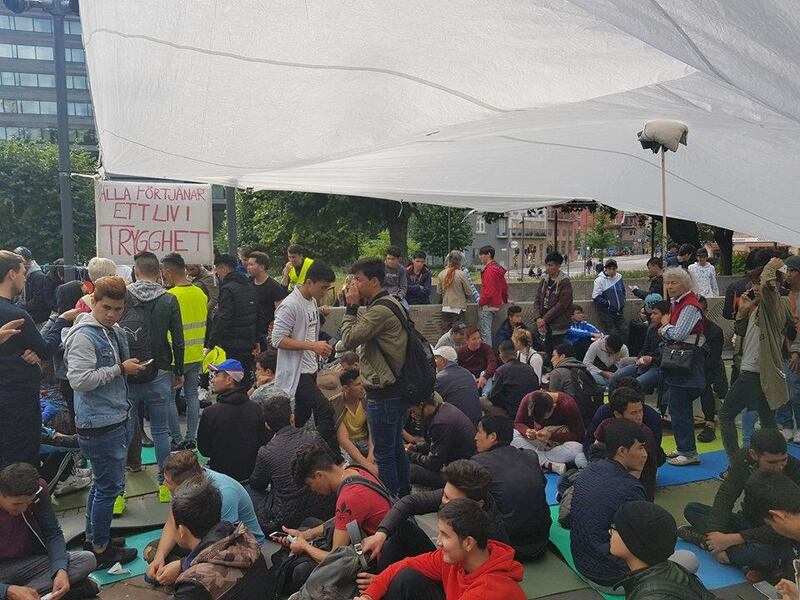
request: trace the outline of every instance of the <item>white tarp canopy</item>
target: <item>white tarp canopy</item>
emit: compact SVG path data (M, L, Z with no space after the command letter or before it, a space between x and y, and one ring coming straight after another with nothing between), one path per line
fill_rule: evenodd
M675 119L689 123L689 146L667 157L668 214L795 244L800 238L800 5L797 0L434 0L271 0L80 0L83 34L103 162L107 174L216 183L259 189L318 191L450 205L500 212L573 199L592 199L625 210L660 213L659 157L640 148L635 135L648 119Z

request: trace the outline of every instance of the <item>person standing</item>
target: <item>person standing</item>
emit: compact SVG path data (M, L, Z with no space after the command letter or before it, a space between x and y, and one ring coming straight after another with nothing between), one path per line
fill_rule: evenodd
M39 330L49 317L53 299L47 294L47 277L33 257L31 252L28 248L21 246L13 251L24 259L26 274L23 299L20 304L30 315Z
M341 326L342 344L346 350L358 350L360 371L367 394L367 411L369 427L373 437L375 457L381 480L391 492L401 497L410 493L410 469L408 456L404 447L402 435L408 414L408 402L396 379L404 366L408 339L404 324L398 319L388 303L396 304L397 309L401 309L399 301L384 291L385 265L380 259L363 259L352 265L351 272L355 277L353 283L346 291L347 310ZM370 303L360 315L358 309L361 298Z
M408 286L407 291L407 300L410 305L425 305L430 304L430 298L432 283L432 275L426 264L427 256L425 252L417 251L412 256L412 262L406 269Z
M705 421L703 429L697 436L698 441L708 443L716 439L716 404L715 391L719 398L725 398L728 390L728 384L727 375L722 358L724 343L724 334L721 328L715 322L708 318L708 304L705 297L701 296L698 299L703 310L704 335L706 339L706 348L708 353L705 363L705 387L701 397L701 405Z
M776 418L785 438L800 444L800 317L800 256L793 255L785 259L786 271L784 277L790 290L789 295L790 306L795 324L796 336L789 348L790 355L786 365L787 384L789 389L789 401L777 411Z
M299 244L291 244L287 249L287 262L283 270L281 284L291 292L295 287L304 284L308 271L315 260L307 257L305 248Z
M191 283L201 289L207 297L207 310L210 319L216 309L219 295L219 286L214 274L206 269L204 265L196 264L191 264L186 266L187 275L191 278Z
M545 259L545 271L546 275L540 282L537 292L534 306L537 317L536 324L539 335L545 338L545 350L548 354L552 353L553 348L562 342L570 326L571 317L570 313L573 305L573 293L571 281L561 270L564 258L559 252L550 252Z
M243 386L250 387L254 363L253 351L257 341L257 328L258 313L256 289L245 276L236 271L237 261L232 255L219 255L215 261L215 267L220 286L218 306L214 315L208 342L208 347L220 346L226 353L226 357L238 360L243 366L245 374Z
M198 387L203 358L203 351L207 328L207 297L199 287L193 285L187 278L185 262L179 254L172 253L165 256L162 262L164 280L170 294L176 297L179 305L184 336L184 376L183 391L186 399L187 417L186 437L181 436L177 416L177 408L174 402L170 406L170 430L179 438L172 440L183 449L192 449L196 448L197 431L199 420L199 402Z
M505 277L506 271L495 259L495 248L487 245L479 249L479 257L483 267L481 274L481 284L478 319L479 327L483 341L492 346L492 327L495 315L503 305L508 303L508 285Z
M663 296L664 291L663 284L663 264L661 259L657 257L653 257L648 260L646 264L648 270L649 282L648 290L641 289L637 286L630 286L629 289L638 299L645 300L649 294L658 294Z
M264 252L254 251L248 256L247 269L257 293L258 319L256 329L261 352L267 350L268 327L274 320L276 310L280 303L288 294L287 290L274 279L270 277L268 272L269 258Z
M597 309L602 331L607 335L614 334L618 335L623 341L627 340L627 324L624 317L624 312L626 297L624 282L621 274L617 272L618 265L614 259L609 259L605 264L604 270L597 277L594 282L592 297Z
M442 307L441 318L442 327L445 332L452 327L456 321L461 322L461 315L465 312L468 301L472 298L472 293L468 279L468 275L462 270L462 254L458 251L452 251L448 256L448 266L438 274L437 278Z
M303 427L313 412L316 428L336 455L340 452L336 436L336 429L333 409L316 384L316 376L319 369L318 356L326 360L333 352L332 346L319 338L320 329L319 302L325 297L335 280L335 272L325 263L317 259L307 271L304 283L296 287L283 301L276 311L271 343L278 351L275 386L294 398L293 409L297 427Z
M708 251L704 248L697 250L697 258L698 262L688 265L688 271L692 276L700 296L709 297L717 297L720 295L716 277L716 271L714 266L709 261Z
M100 568L107 568L118 562L124 564L136 558L137 550L114 546L110 534L113 506L124 489L127 452L133 433L133 414L126 377L143 373L146 367L129 356L128 337L118 323L124 312L128 295L124 280L113 275L96 279L93 294L92 313L80 314L64 339L64 357L69 382L74 391L75 421L80 449L91 463L93 479L86 506L86 540L90 543Z

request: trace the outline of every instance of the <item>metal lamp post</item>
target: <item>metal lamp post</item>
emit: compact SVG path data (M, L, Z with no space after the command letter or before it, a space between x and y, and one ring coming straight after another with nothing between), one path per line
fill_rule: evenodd
M20 13L36 8L43 10L51 15L53 23L58 142L59 150L59 195L61 211L62 233L62 243L65 281L72 281L75 277L75 260L73 215L70 182L70 168L66 76L64 29L64 16L71 13L79 14L78 0L4 0L5 7L15 13Z

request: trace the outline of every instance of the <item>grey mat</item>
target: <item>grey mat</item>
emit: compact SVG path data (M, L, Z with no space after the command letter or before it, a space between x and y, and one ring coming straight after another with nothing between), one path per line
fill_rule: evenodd
M542 597L538 600L601 600L602 596L590 588L583 589L565 592Z
M166 521L170 507L169 503L160 503L156 495L129 499L125 513L120 517L114 518L112 522L112 533L119 534L125 534L162 527ZM67 544L82 539L85 529L85 520L84 511L79 511L72 514L60 515L59 519Z

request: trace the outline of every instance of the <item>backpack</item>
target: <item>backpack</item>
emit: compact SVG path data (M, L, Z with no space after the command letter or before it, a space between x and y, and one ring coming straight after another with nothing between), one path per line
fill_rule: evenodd
M573 397L579 408L585 426L590 423L596 411L603 402L604 392L594 379L588 369L576 367L569 369L574 391Z
M415 327L414 323L401 310L398 304L382 298L375 302L389 308L400 322L407 334L407 344L404 364L399 373L397 373L383 354L386 361L406 399L411 404L418 404L427 400L433 395L436 381L436 368L432 350L430 344Z
M126 309L118 324L127 334L130 358L138 358L140 362L145 362L154 358L152 326L152 313L159 299L144 303L128 292L126 300ZM158 369L154 362L148 365L141 373L127 376L127 381L132 384L141 384L153 381L157 375Z

